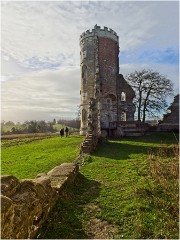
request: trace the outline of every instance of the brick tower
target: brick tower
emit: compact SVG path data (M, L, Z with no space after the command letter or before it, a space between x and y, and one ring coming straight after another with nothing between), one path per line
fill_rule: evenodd
M81 88L80 92L81 96L81 102L80 106L81 116L81 123L80 134L85 135L89 129L97 136L101 135L101 130L113 129L117 129L117 123L124 118L124 120L134 120L134 113L131 107L133 107L132 100L134 96L134 93L131 87L127 84L122 75L119 75L119 39L117 35L113 30L106 27L102 29L96 25L92 31L87 31L80 36L80 51L81 83ZM128 105L129 110L126 109Z

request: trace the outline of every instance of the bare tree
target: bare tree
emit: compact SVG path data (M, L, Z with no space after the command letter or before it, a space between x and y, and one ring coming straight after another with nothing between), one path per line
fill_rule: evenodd
M135 102L137 108L138 116L138 121L140 121L145 122L147 114L150 116L155 116L155 113L160 113L164 111L167 106L166 100L167 96L169 96L173 94L173 85L169 79L159 73L152 70L148 70L144 69L141 71L136 71L126 76L126 80L127 80L134 90L136 95Z

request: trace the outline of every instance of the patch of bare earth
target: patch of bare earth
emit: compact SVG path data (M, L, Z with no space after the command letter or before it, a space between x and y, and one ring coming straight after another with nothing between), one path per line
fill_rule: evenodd
M87 235L90 239L112 239L116 238L117 234L118 234L118 230L117 226L112 224L108 222L97 218L96 216L100 211L100 210L97 205L93 204L88 204L87 206L86 204L85 211L88 213L89 217L89 221L86 227L85 231Z

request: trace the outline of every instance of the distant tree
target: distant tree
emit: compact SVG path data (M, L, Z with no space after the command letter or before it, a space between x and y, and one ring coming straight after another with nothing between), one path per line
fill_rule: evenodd
M60 119L56 122L59 124L62 124L63 125L65 120L64 119Z
M56 123L56 119L53 119L53 125L57 124Z
M4 125L5 124L5 120L2 120L1 123L1 125Z
M55 132L56 131L53 126L54 125L53 122L50 122L46 123L47 127L47 131L50 132Z
M4 125L9 126L15 126L15 123L11 121L8 121L4 123L6 124Z
M79 120L80 120L80 114L81 116L80 111L80 105L77 105L76 119Z
M12 127L11 132L12 134L16 134L21 133L21 130L15 127Z
M27 122L29 121L25 122L28 124L28 132L31 133L37 133L38 131L38 122L35 120L30 120L32 121Z
M11 132L11 133L15 134L13 133L16 133L16 128L14 127L12 127Z
M42 121L38 121L37 124L37 132L43 133L47 132L47 129L48 127L45 121L43 119Z
M136 95L135 100L134 102L137 108L138 116L138 121L142 121L144 123L147 115L151 116L155 116L155 115L158 111L159 115L161 113L166 109L167 106L166 97L172 95L173 91L173 85L169 79L159 73L152 70L145 70L145 69L141 71L136 71L126 76L126 79L130 85L131 85L134 90Z
M1 134L5 132L4 131L5 121L3 119L1 122Z

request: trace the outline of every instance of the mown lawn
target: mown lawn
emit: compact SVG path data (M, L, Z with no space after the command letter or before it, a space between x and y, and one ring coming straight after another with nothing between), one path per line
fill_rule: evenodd
M42 229L39 233L38 238L49 239L85 239L89 238L100 239L110 238L117 239L178 239L179 235L178 218L178 156L177 145L178 137L171 133L156 133L147 136L136 138L126 138L119 140L110 140L98 146L95 152L85 158L76 183L73 187L67 190L63 197L59 200Z
M47 172L51 170L52 168L65 162L73 162L79 154L80 148L80 144L83 138L79 136L70 135L70 136L66 138L54 137L47 137L49 138L41 137L36 137L22 138L2 140L1 171L1 175L13 175L20 179L27 178L34 178L38 173Z

